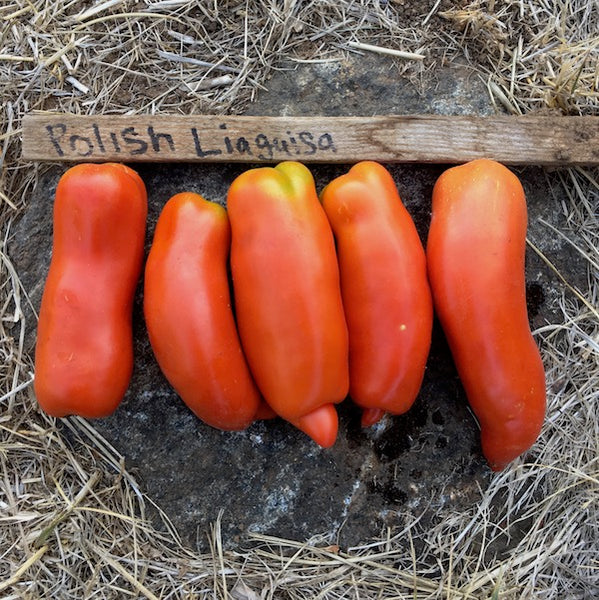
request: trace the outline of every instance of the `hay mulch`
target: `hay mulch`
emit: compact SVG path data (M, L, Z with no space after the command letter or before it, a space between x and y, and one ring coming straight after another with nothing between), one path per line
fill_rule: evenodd
M594 598L599 596L599 225L599 172L573 168L552 173L557 210L562 210L564 227L552 233L572 244L587 266L587 285L583 290L569 285L567 273L554 272L560 318L535 331L546 365L549 407L534 463L519 461L492 479L479 504L458 513L446 507L428 530L413 516L405 515L403 527L344 551L315 539L302 542L255 535L242 550L224 551L218 521L209 532L212 552L204 555L183 546L165 514L162 528L151 524L145 513L151 501L124 466L124 458L80 418L66 419L66 431L38 411L32 393L32 359L24 351L27 297L8 253L12 226L27 207L27 200L44 166L20 161L20 122L29 110L59 110L77 113L240 113L284 61L338 61L349 52L372 52L362 44L396 50L397 71L418 85L434 75L436 65L466 60L473 72L485 81L498 110L521 114L542 110L571 114L599 114L599 4L594 0L572 0L564 3L519 1L432 2L374 1L189 2L176 0L74 2L42 0L5 0L0 7L1 180L0 319L0 598L88 598L351 599Z

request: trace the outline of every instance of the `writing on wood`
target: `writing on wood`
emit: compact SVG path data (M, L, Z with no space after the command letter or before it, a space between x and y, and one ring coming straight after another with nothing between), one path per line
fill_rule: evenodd
M559 117L509 116L487 117L425 115L415 116L347 117L147 116L81 116L48 113L26 115L23 124L23 158L30 160L73 161L170 162L279 162L285 160L298 160L304 162L353 162L370 159L385 162L422 162L457 163L483 157L491 158L509 164L567 165L599 164L599 117Z

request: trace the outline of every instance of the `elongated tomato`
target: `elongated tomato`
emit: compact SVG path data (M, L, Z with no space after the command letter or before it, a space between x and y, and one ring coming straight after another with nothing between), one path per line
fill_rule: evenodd
M41 408L49 414L58 417L74 414L89 418L107 416L115 410L123 398L130 380L133 362L133 348L131 324L133 298L142 267L147 209L146 190L138 173L123 165L108 163L104 164L81 164L71 168L61 177L56 190L53 217L53 238L52 257L40 308L35 356L35 393Z
M430 347L433 314L431 293L428 282L425 252L412 219L402 202L392 177L382 165L365 160L353 166L348 173L332 181L322 192L321 199L336 238L341 277L342 295L349 335L350 398L364 409L362 424L369 425L379 420L384 413L402 414L411 407L420 390Z
M525 293L525 243L527 223L527 210L524 192L518 178L507 168L491 160L477 160L448 170L437 181L433 193L432 217L427 246L428 269L435 307L449 344L469 401L480 423L483 452L493 470L500 470L530 447L538 437L545 414L545 376L540 354L529 327Z
M348 344L333 236L317 194L311 173L305 166L289 160L272 168L251 169L239 176L230 187L227 203L232 229L231 263L237 320L243 347L258 386L269 405L280 415L307 433L320 445L326 447L334 443L337 432L337 414L334 405L346 397L348 389Z
M230 245L230 225L224 208L193 193L185 192L173 196L165 205L158 220L145 271L144 296L144 312L150 341L157 360L166 377L188 407L205 423L224 430L238 430L247 427L255 418L261 401L260 394L254 383L242 351L232 310L227 268Z

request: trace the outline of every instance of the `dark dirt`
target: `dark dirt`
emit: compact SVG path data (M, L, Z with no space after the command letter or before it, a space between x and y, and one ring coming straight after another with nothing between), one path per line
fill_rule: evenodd
M430 356L422 390L412 410L402 417L386 418L375 427L362 431L357 410L348 401L341 406L339 441L329 450L321 450L306 436L281 420L256 423L241 433L222 433L203 424L188 410L163 377L152 354L144 326L140 283L134 310L135 366L131 384L123 403L113 416L93 424L125 457L127 466L138 477L145 492L166 512L186 542L205 550L209 528L222 510L223 539L229 548L241 543L249 530L302 540L319 535L345 547L359 544L402 522L401 513L424 514L424 524L442 507L459 509L476 503L491 476L480 451L477 425L470 412L442 332L435 323ZM250 108L247 114L325 114L490 113L490 107L483 84L458 70L440 72L430 89L417 90L410 82L394 75L393 62L379 57L351 62L336 67L316 65L281 71L270 80L269 89ZM10 252L33 305L38 308L50 258L52 199L56 182L66 166L56 166L41 178L24 215L13 233ZM137 165L149 191L148 249L160 209L171 195L182 190L195 191L224 204L229 183L249 165L202 165ZM565 229L561 201L550 186L554 174L539 168L517 169L528 195L530 218L529 236L574 283L585 274L581 258L539 221L539 217ZM440 165L388 166L425 243L430 213L430 197L434 182L445 167ZM527 259L527 289L532 328L555 321L560 285L546 265L530 250ZM348 166L312 166L318 189ZM29 315L28 351L35 342L35 320Z

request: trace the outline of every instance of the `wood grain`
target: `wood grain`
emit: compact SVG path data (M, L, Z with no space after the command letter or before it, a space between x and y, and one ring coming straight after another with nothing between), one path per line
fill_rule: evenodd
M130 116L120 115L82 116L65 114L39 113L24 116L22 154L25 160L51 161L192 162L232 162L269 163L287 160L328 163L352 163L366 159L389 163L460 163L483 157L492 158L506 164L563 166L599 164L599 116L495 116L491 117L434 115L353 117L159 116Z

